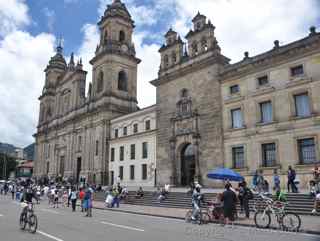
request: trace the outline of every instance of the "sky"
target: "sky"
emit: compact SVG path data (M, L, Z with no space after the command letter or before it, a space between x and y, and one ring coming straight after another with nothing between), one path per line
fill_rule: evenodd
M39 97L43 88L45 77L44 70L49 60L53 56L58 39L62 37L64 41L64 55L68 61L72 51L77 58L83 57L84 67L88 72L87 83L91 82L91 68L89 61L94 55L95 49L99 39L99 33L96 25L111 0L0 0L0 142L6 142L21 147L28 145L35 140L32 136L36 132L39 110ZM242 60L244 51L249 51L251 56L264 52L272 48L274 40L279 40L282 45L304 37L308 34L310 26L314 25L320 29L320 0L122 0L127 6L136 24L134 39L137 55L142 61L138 70L138 99L140 108L156 103L156 94L155 89L149 82L157 77L160 61L160 56L158 51L164 40L163 36L170 27L179 33L183 39L191 27L191 20L199 11L207 16L216 27L215 34L224 55L232 59L232 63Z

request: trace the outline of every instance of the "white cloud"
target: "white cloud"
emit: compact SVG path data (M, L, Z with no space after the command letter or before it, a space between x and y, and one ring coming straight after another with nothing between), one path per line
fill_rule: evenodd
M54 11L46 7L43 10L43 12L47 19L47 24L49 32L53 32L54 28L55 18L56 16Z
M157 77L158 68L160 65L160 57L158 51L160 46L154 44L148 45L143 43L143 39L149 34L145 32L141 32L136 34L135 33L133 40L135 44L136 48L137 57L142 60L138 67L138 101L140 107L145 107L156 103L156 89L149 82Z
M88 88L88 84L92 81L92 67L89 62L94 56L95 50L100 38L99 31L96 24L88 24L88 23L83 26L81 30L84 36L83 35L83 40L82 44L79 49L76 53L76 56L81 57L83 61L84 69L88 72L86 80Z
M25 0L1 0L0 3L0 37L5 35L19 28L20 27L27 25L31 22L31 20L27 13L28 12L28 8L26 4L25 5Z
M15 31L7 35L0 42L0 74L1 78L0 85L0 101L1 105L0 112L0 125L1 141L10 143L21 146L24 146L33 142L34 140L32 136L35 132L38 119L38 113L39 103L37 99L41 93L41 90L44 83L44 75L43 71L48 61L48 57L53 55L54 36L47 34L41 34L33 37L29 33L21 31Z
M251 55L258 54L273 47L273 41L277 39L282 43L287 43L306 36L310 25L316 24L316 20L320 15L319 6L317 0L270 0L266 1L258 0L255 1L251 0L201 0L200 4L198 0L189 0L187 5L184 0L176 0L178 16L174 26L178 27L178 31L185 34L190 26L191 20L196 14L198 10L209 18L217 28L216 33L217 38L224 54L234 60L240 60L243 56L243 52L249 51Z

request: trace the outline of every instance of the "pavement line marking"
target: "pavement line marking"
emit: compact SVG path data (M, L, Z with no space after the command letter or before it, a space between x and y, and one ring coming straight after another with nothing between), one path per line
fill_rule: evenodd
M115 227L122 228L135 231L144 232L145 230L132 227L121 225L111 223L102 221L101 223L107 225L113 226Z
M3 217L5 215L1 214L0 213L0 217Z
M47 209L40 209L40 211L42 211L51 213L56 214L61 214L58 212L53 210Z
M51 235L39 230L37 230L37 234L38 233L51 239L58 241L65 241L61 239Z

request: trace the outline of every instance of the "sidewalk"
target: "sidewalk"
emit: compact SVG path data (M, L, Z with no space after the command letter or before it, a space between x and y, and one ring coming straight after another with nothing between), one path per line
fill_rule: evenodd
M120 208L106 208L104 202L94 201L92 206L96 209L100 209L112 211L117 212L122 212L127 213L144 215L162 217L180 219L184 219L187 209L173 208L168 208L148 206L141 206L126 204L120 204ZM320 216L304 216L300 215L301 219L301 229L300 227L301 232L320 235ZM253 213L250 213L251 217L248 221L247 219L243 220L239 220L235 221L235 225L255 227L253 217ZM278 225L275 222L274 217L272 217L272 221L271 225L273 229L277 229Z

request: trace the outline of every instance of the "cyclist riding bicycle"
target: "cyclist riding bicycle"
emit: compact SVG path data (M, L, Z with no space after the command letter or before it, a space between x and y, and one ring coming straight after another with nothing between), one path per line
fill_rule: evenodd
M191 219L194 220L196 220L196 218L198 215L200 211L201 200L202 201L203 201L203 197L201 193L201 188L200 184L197 184L195 187L195 188L192 195L192 203L193 211Z
M32 201L33 197L36 201L37 199L37 198L31 188L27 188L25 192L24 192L20 201L22 203L28 203L26 204L32 203ZM28 206L25 206L23 209L22 213L26 213L28 208Z

